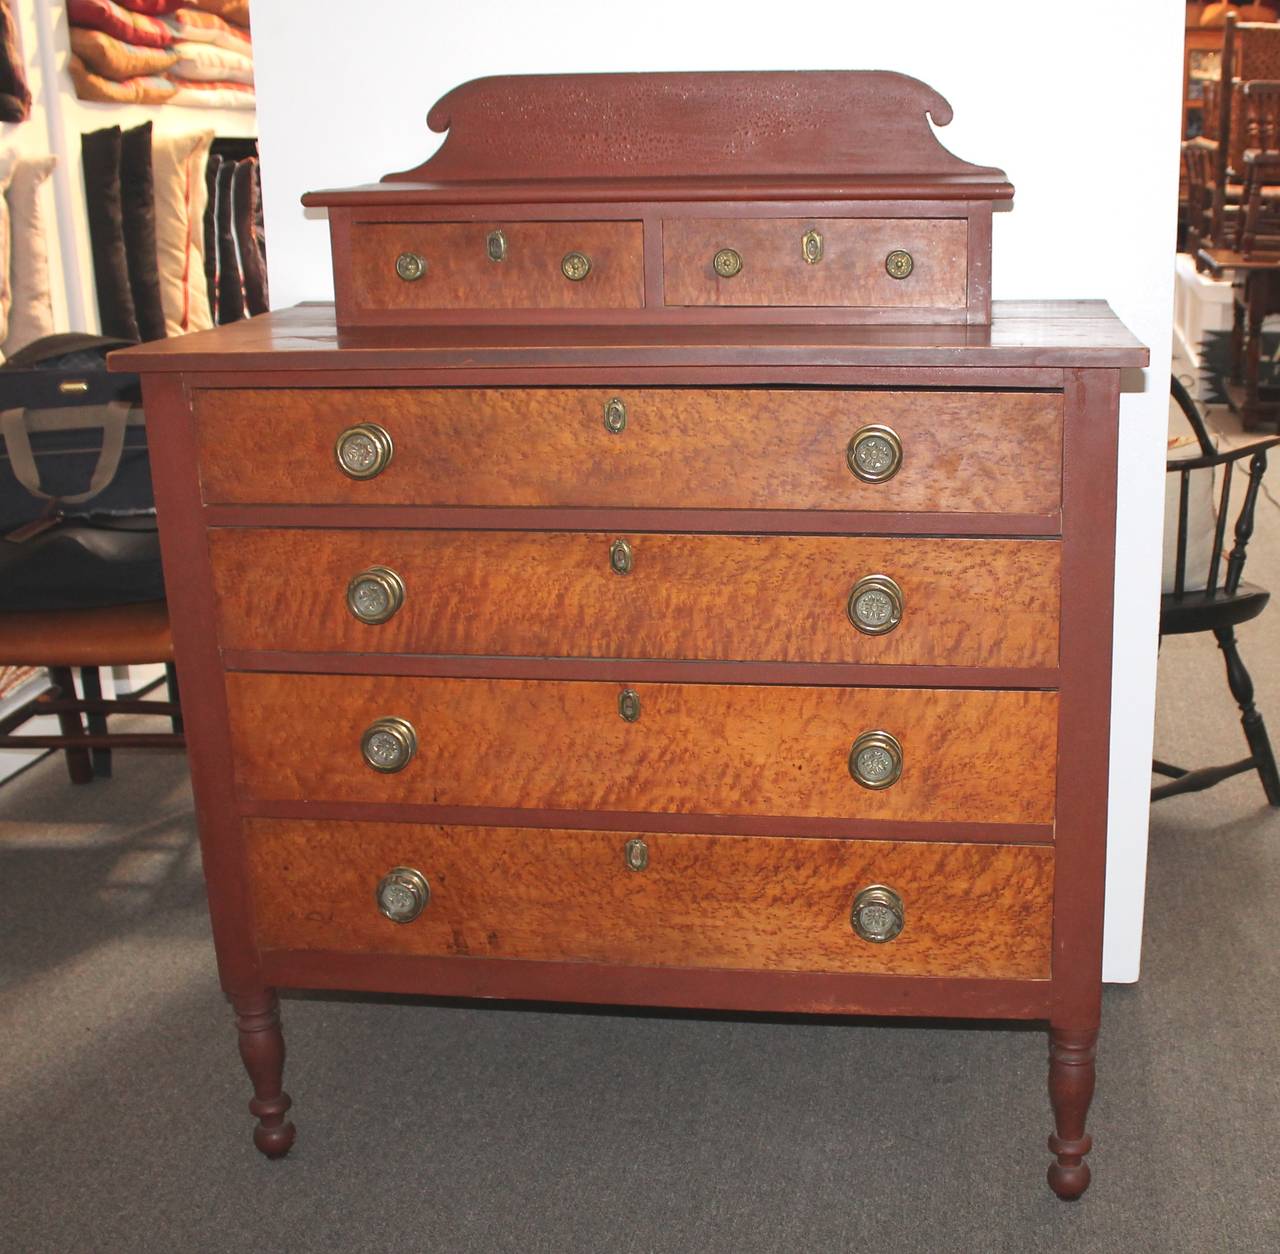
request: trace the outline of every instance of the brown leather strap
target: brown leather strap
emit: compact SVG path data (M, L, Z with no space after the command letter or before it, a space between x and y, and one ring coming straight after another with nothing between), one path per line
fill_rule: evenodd
M58 498L68 504L79 504L99 494L115 478L122 455L126 428L129 422L132 407L128 401L114 401L101 406L83 407L73 411L82 419L74 425L86 427L100 425L103 433L101 449L87 491ZM41 487L39 469L30 443L26 409L14 409L0 413L0 429L15 476L20 484L33 495L42 499L54 499ZM63 415L66 411L41 411L51 418ZM66 423L54 422L58 427Z

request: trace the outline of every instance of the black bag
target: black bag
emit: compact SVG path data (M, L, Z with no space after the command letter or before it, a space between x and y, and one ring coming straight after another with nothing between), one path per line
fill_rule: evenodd
M0 611L98 607L160 599L164 596L145 434L137 376L107 374L105 354L124 342L85 335L49 336L23 349L0 368Z

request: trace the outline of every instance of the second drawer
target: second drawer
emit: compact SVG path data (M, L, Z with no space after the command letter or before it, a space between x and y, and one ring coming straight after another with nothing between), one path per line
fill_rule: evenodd
M225 530L210 532L221 644L228 649L867 663L964 666L1054 667L1058 657L1060 547L1057 541L849 537L416 531Z

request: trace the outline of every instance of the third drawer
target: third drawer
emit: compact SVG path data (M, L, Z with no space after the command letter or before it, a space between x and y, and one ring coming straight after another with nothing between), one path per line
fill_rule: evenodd
M209 533L223 648L254 650L693 659L1053 668L1058 660L1060 544L1052 540L513 532L219 529Z
M241 801L321 805L337 803L518 809L821 817L830 819L1049 826L1055 811L1058 695L1049 691L820 687L368 676L232 672L226 676L234 757Z

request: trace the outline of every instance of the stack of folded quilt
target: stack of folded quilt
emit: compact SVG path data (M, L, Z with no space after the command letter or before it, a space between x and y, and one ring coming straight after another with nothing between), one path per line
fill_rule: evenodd
M186 105L191 107L252 109L255 104L248 0L67 0L71 44L70 69L79 98L101 102Z

